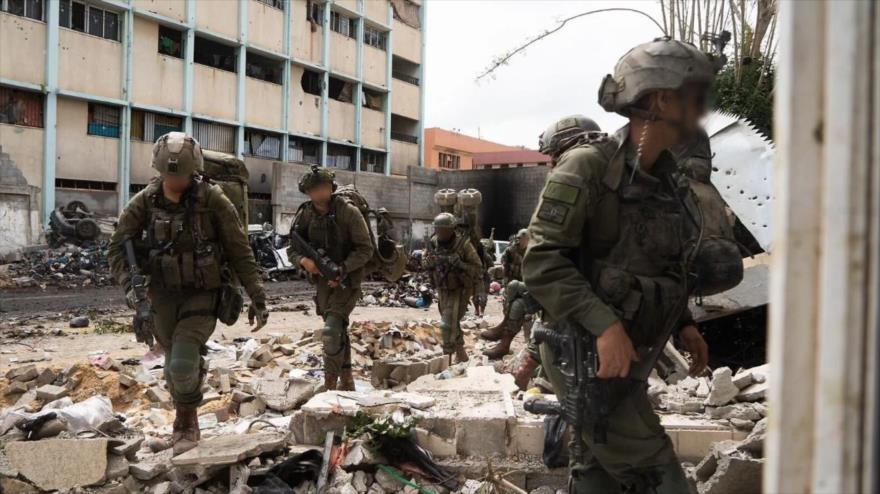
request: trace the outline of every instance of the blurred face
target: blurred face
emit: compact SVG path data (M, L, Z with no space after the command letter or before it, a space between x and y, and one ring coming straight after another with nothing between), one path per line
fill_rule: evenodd
M708 100L709 86L702 84L687 84L678 91L659 91L654 99L655 110L664 121L674 122L679 142L683 142L696 136L700 129L700 121L706 114L708 110Z
M162 179L168 189L173 192L177 193L181 193L185 192L190 185L192 181L192 176L187 176L165 175Z
M450 240L454 235L454 229L446 227L435 227L435 233L439 242L446 242Z
M329 204L333 191L332 184L328 183L322 182L308 189L306 193L313 202L319 205L324 205Z
M529 239L528 235L524 235L518 238L518 244L521 249L526 249L528 245Z

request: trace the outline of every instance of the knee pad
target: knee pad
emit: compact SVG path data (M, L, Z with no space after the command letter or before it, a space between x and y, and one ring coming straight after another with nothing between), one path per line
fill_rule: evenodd
M201 383L202 371L202 359L199 353L199 345L188 343L178 343L173 345L172 349L170 362L167 370L170 375L170 381L173 388L176 393L187 394L198 391Z
M334 355L339 353L344 349L345 337L345 325L342 318L334 314L329 314L325 320L325 325L321 332L321 337L325 354L330 355Z

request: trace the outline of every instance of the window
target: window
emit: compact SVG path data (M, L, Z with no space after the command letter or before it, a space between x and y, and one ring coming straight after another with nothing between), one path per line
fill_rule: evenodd
M259 2L272 7L283 10L283 0L256 0Z
M120 134L120 108L96 103L88 103L88 122L87 133L90 135L118 138Z
M137 110L132 110L131 115L132 120L131 125L131 139L149 142L154 142L161 136L170 132L183 130L183 119L179 117Z
M369 26L364 26L364 43L384 51L386 48L386 33Z
M346 170L354 171L355 153L355 148L334 144L327 144L327 165L325 166Z
M276 84L282 84L283 62L258 55L254 53L247 53L246 62L246 76L259 79Z
M381 153L367 150L362 150L361 159L361 165L360 169L364 172L383 173L385 172L385 153Z
M442 151L439 155L439 167L446 169L460 169L460 156L452 154L442 153Z
M321 96L322 77L319 73L307 70L305 70L301 79L301 85L305 93Z
M345 36L353 38L356 36L356 21L338 12L331 12L330 25L332 30Z
M291 136L289 140L288 160L294 162L301 162L307 164L316 164L320 165L321 143L320 142Z
M421 69L420 65L408 61L396 56L392 57L392 77L399 80L418 86L420 82L419 77L421 74Z
M323 24L324 9L323 5L314 2L310 2L307 10L308 20L313 23L319 24Z
M385 94L365 88L363 90L363 106L370 109L379 111L383 111L384 109Z
M60 26L115 41L120 41L119 26L119 15L114 12L105 10L78 2L69 0L59 0L59 22Z
M42 21L44 20L44 0L0 0L0 10L16 15L30 18L35 20Z
M416 29L420 29L420 5L416 4L410 0L391 0L394 20L395 19Z
M175 30L166 26L158 25L158 53L178 58L183 58L183 32Z
M110 182L97 181L73 179L56 178L55 183L55 187L65 189L75 189L99 191L109 191L111 192L116 190L116 183Z
M232 72L236 72L236 65L237 61L236 48L196 36L194 50L194 62L197 63Z
M328 94L329 97L338 101L348 103L352 103L353 97L354 84L331 76L329 77Z
M43 126L43 95L40 93L17 90L5 87L0 87L0 123L42 128Z
M281 137L277 135L271 134L249 129L245 129L245 148L242 154L272 159L280 159L281 143Z
M200 144L202 148L227 153L235 153L235 128L227 125L205 121L193 120L193 136Z

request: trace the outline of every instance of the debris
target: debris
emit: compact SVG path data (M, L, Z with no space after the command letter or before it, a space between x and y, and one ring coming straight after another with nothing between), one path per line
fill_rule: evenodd
M36 389L36 394L37 398L47 401L53 401L68 395L69 392L67 388L50 384L46 384Z
M288 434L276 432L261 433L238 435L225 435L203 440L194 448L171 459L173 465L197 465L208 466L233 464L249 458L280 449L286 441Z
M726 367L721 367L713 371L712 384L712 388L711 392L706 400L706 404L712 406L719 406L727 404L735 398L739 392L739 388L735 386L732 380L732 372L730 368Z
M79 439L75 440L47 439L39 441L14 441L6 444L6 453L12 465L27 479L43 490L66 490L76 487L94 485L103 482L107 467L107 439Z
M88 327L90 321L87 316L78 316L71 319L69 323L69 327L74 328L83 328Z

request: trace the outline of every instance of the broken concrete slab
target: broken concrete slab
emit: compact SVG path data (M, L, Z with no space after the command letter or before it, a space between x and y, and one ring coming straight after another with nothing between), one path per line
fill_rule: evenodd
M105 475L106 480L113 480L124 477L129 474L129 461L123 456L113 454L109 454L107 460L107 467Z
M279 378L275 379L267 379L263 378L253 383L251 387L254 394L262 400L268 408L281 412L291 410L303 404L314 396L319 386L318 382L300 378L288 379Z
M36 397L45 401L53 401L62 398L70 392L65 387L52 385L53 384L46 384L36 389Z
M11 368L6 374L6 378L11 381L16 381L25 382L30 381L38 377L39 373L33 363L25 366L15 367Z
M172 458L172 464L180 466L187 465L198 465L207 466L232 464L268 452L277 450L284 446L288 437L288 433L272 432L262 432L254 434L233 435L219 436L201 441L198 446L182 454Z
M740 391L734 384L732 378L732 370L728 367L721 367L713 371L712 382L712 389L709 395L706 399L706 405L713 406L722 406L732 401Z
M736 399L740 401L754 402L755 401L764 400L770 385L766 382L760 383L756 383L749 386L738 392Z
M488 393L503 392L511 395L519 389L514 381L514 377L510 374L498 374L493 366L478 366L467 368L463 376L446 379L438 379L433 375L426 375L419 378L407 386L407 390L413 392L469 392Z
M130 464L129 473L135 478L142 481L149 481L168 471L168 469L173 453L172 448L152 454L140 455L137 462Z
M763 460L744 457L738 457L723 455L718 459L714 474L708 480L698 486L700 494L733 494L757 492L761 492Z
M35 494L41 491L30 484L14 478L4 477L0 477L0 492L7 494Z
M107 467L107 439L80 439L76 440L48 439L39 441L17 441L7 444L6 453L12 465L20 474L43 490L64 490L98 484L104 480Z

